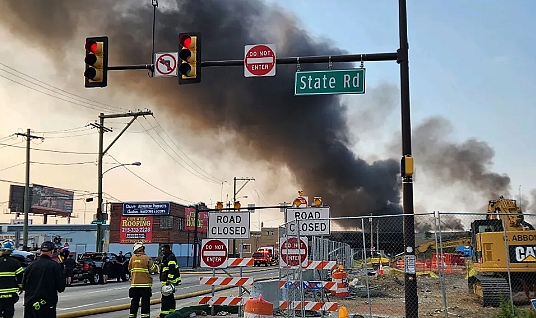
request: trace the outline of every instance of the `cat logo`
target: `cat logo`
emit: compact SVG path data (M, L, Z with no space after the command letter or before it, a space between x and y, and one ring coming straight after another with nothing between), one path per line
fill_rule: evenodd
M516 246L515 249L515 258L517 262L536 262L536 247L534 246Z

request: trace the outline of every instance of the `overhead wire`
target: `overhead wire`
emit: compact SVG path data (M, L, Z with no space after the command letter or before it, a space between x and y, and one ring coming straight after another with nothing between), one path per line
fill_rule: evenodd
M32 150L45 152L58 153L68 154L87 155L98 155L98 153L85 152L69 151L64 151L49 149L35 148L31 148ZM17 146L14 144L8 144L0 143L1 146L11 147L25 149L27 148L24 146Z
M193 171L187 168L161 145L149 131L144 126L139 120L138 122L143 129L146 129L147 133L149 136L155 143L157 145L172 159L180 166L188 172L197 177L208 182L214 183L216 184L220 184L220 182L217 182L204 176L191 167L187 162L185 162L189 167L193 169ZM157 131L155 131L156 135L169 147L169 144L159 135ZM173 152L180 158L180 157L177 153L172 147L170 147ZM147 123L152 127L149 122Z
M95 161L77 162L59 163L49 162L45 162L31 161L32 164L46 165L63 166L80 165L91 164L95 164L96 166L96 162Z
M192 203L193 203L193 201L187 200L180 197L174 195L154 185L138 175L126 166L121 166L142 181L155 189L169 196L185 202ZM107 155L110 157L119 164L121 164L121 162L116 159L116 158L109 154Z
M122 108L95 101L67 91L47 83L20 71L6 64L0 62L0 65L13 71L13 72L0 68L0 71L4 72L38 87L42 88L61 96L72 99L72 100L65 99L34 88L6 76L0 75L2 77L13 82L25 87L57 99L71 103L80 106L96 110L103 109L109 111L121 110L126 111L127 109ZM33 79L34 83L26 78Z
M160 129L167 137L171 142L180 152L180 153L194 165L208 177L216 181L220 183L224 181L220 179L213 176L207 172L205 170L195 163L195 161L190 158L186 154L173 140L169 135L163 128L154 116L153 117L157 125L157 126L154 128L159 127Z
M26 163L24 162L23 162L13 165L0 169L0 171L4 171L9 169L14 168L18 166L20 166Z

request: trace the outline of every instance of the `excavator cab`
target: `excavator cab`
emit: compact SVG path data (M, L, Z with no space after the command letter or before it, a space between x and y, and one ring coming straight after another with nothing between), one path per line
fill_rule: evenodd
M499 232L503 232L503 225L501 220L493 219L489 219L485 220L475 220L471 225L471 236L473 251L473 262L478 263L482 261L483 255L483 247L481 236L476 234L484 233Z

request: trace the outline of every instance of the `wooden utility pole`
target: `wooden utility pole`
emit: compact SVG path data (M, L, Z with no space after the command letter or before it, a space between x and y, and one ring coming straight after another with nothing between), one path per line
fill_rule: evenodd
M21 136L26 138L26 172L25 181L24 202L24 206L23 208L24 212L23 235L23 248L26 252L28 249L28 233L29 213L31 204L30 199L30 162L31 139L44 139L43 137L31 135L31 130L27 129L26 133L15 133L16 136Z

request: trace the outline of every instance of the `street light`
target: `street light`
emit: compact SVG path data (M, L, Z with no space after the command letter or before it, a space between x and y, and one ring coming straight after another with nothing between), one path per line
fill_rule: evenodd
M102 175L103 175L109 171L116 168L126 166L141 166L141 162L132 162L134 163L124 164L120 164L110 168L103 172Z
M97 214L96 218L97 224L96 247L97 253L102 251L101 243L102 239L102 225L100 221L102 220L102 216L103 194L102 188L103 178L104 174L115 168L126 166L141 166L141 162L134 162L127 164L120 164L110 168L100 174L98 180L98 199ZM99 170L102 170L102 165L99 165Z

